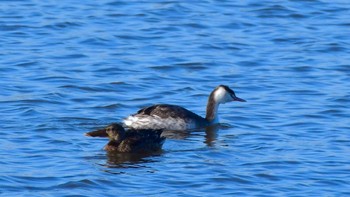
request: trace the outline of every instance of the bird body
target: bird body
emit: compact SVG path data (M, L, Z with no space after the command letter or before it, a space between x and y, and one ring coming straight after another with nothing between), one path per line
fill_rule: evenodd
M235 95L234 91L227 86L223 85L219 85L213 90L209 96L206 109L206 116L204 117L198 115L180 106L167 104L160 104L147 107L141 109L136 113L126 118L123 123L125 127L129 128L127 135L131 139L141 138L141 134L137 137L130 134L128 132L134 133L139 133L143 132L151 137L151 139L157 139L148 133L155 132L160 129L163 130L182 131L202 128L216 124L219 122L218 110L220 104L222 104L233 101L246 102L245 100L240 98ZM105 128L98 130L86 133L87 136L98 137L106 137L110 136ZM110 145L115 145L115 142L111 141ZM132 144L131 140L128 144ZM120 145L124 143L120 143Z
M209 96L206 111L206 117L204 118L180 106L175 105L163 104L154 105L149 107L146 107L140 110L136 113L124 119L124 123L126 127L137 129L154 129L177 130L189 130L199 128L201 128L215 124L219 122L218 111L219 105L227 102L236 101L245 102L245 100L237 97L234 92L228 86L220 85L214 89Z
M163 130L139 129L138 130L132 129L126 130L120 125L115 123L110 125L105 129L108 136L110 140L104 148L107 151L112 151L124 153L136 153L151 152L156 151L161 149L164 142L166 138L161 136Z

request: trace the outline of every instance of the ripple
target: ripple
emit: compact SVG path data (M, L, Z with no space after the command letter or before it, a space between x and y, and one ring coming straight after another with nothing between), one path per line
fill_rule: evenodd
M43 28L53 29L54 30L69 29L82 26L82 24L77 22L73 22L67 21L65 22L60 22L44 26Z
M25 25L1 25L0 27L0 31L24 31L26 29L34 28L36 27Z
M98 86L94 87L83 86L73 85L65 85L58 87L64 89L77 90L85 92L107 92L112 91L114 90L110 90L110 89Z
M71 189L83 187L92 187L99 186L99 185L92 181L87 179L81 179L83 180L74 181L70 181L56 186L52 189Z
M104 46L110 45L111 41L111 40L100 38L90 38L85 40L84 40L79 43L84 44L90 45L97 46L99 45Z
M53 2L28 0L28 1L6 1L0 13L0 38L1 43L0 62L0 114L2 118L0 125L0 175L1 194L5 196L85 196L93 193L97 196L107 196L122 191L125 196L155 196L159 195L186 196L267 196L349 196L348 188L349 112L348 105L350 98L348 85L349 69L348 3L303 0L255 2L237 1L222 2L210 1L193 3L182 1L143 2L129 1L85 1L78 4L68 4L64 1ZM164 133L168 137L161 152L153 155L109 154L102 149L109 139L84 137L83 133L118 121L142 107L156 103L168 103L183 106L200 114L205 114L205 105L211 90L219 84L228 84L248 103L228 103L219 107L220 123L218 127L189 131Z
M20 63L16 63L16 64L12 66L21 67L27 67L25 68L32 66L38 65L40 63L36 61L28 61L26 62Z

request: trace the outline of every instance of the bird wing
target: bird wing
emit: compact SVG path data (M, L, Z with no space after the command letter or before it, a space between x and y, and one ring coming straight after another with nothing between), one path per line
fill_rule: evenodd
M168 117L175 118L179 118L183 119L187 118L198 119L203 119L202 117L180 106L175 105L163 104L157 104L159 105L155 105L141 109L134 115L144 115L157 116L163 118L170 118Z

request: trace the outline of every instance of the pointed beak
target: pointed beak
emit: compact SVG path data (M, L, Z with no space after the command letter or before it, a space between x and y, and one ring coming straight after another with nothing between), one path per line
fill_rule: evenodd
M96 137L108 137L108 135L106 131L106 129L100 129L98 130L97 130L85 133L85 136Z
M233 101L246 102L246 100L240 98L235 96L232 96L233 100Z

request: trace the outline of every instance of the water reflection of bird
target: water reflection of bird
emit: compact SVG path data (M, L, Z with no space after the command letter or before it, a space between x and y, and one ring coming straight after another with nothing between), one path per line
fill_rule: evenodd
M107 159L106 163L106 167L111 168L133 168L141 166L145 163L149 163L156 162L156 157L162 155L162 150L159 150L159 151L143 153L122 153L111 151L107 151L106 155Z

